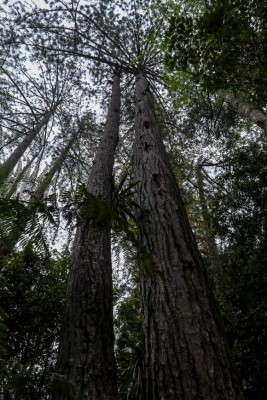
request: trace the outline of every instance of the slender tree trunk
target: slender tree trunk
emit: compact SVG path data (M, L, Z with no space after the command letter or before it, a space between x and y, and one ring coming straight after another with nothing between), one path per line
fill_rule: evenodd
M21 217L16 221L16 224L7 237L1 238L0 243L0 256L4 257L10 255L13 250L15 246L18 242L26 227L31 218L31 214L33 210L36 203L41 201L44 194L48 188L55 174L59 170L71 147L75 138L74 136L65 147L48 172L38 186L35 191L31 198L31 203L28 208L27 213Z
M36 124L33 130L30 131L9 157L0 167L0 184L3 184L7 179L13 170L19 160L35 138L41 130L48 122L51 117L55 112L56 106L51 109L51 110L47 111L40 122Z
M36 189L33 196L33 200L40 201L51 183L52 180L56 173L58 172L62 165L69 151L72 146L74 141L76 138L76 136L73 136L69 141L65 147L60 154L60 155L52 165L50 169L45 175L45 176L41 182Z
M205 240L208 252L210 259L211 267L214 274L214 278L219 278L221 271L221 264L217 246L214 235L212 229L210 215L208 208L204 189L203 176L200 163L197 166L197 181L199 197L202 216L204 224L205 236Z
M143 272L141 282L144 336L143 387L142 400L227 400L244 399L231 364L220 321L207 281L205 271L188 220L177 184L169 163L155 117L153 100L145 75L139 74L136 80L136 130L135 159L136 179L141 179L137 196L141 210L138 220L139 233L141 242L148 247L153 258L152 273Z
M222 96L225 101L232 107L236 110L243 116L249 119L253 122L260 126L260 127L265 129L266 132L267 130L267 116L261 111L257 109L252 105L236 98L232 95L228 93L221 93Z
M74 383L79 391L76 399L83 400L111 400L116 399L116 373L114 352L112 282L111 248L110 239L110 228L105 226L97 225L95 221L84 219L78 227L74 243L66 305L65 319L63 325L63 335L60 345L58 363L58 371ZM112 93L105 128L90 175L87 188L90 193L112 205L113 180L112 176L115 152L118 141L120 102L120 80L119 73L115 73L113 82ZM62 395L62 399L66 398Z
M12 197L12 195L16 192L18 185L24 176L26 172L30 167L37 156L37 153L24 167L21 171L17 176L10 189L6 195L5 197L8 199Z

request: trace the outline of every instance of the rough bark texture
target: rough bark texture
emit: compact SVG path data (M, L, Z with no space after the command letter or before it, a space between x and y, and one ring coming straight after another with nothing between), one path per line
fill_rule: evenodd
M116 396L116 372L114 352L113 317L112 284L112 274L110 240L110 228L97 224L93 221L84 220L78 228L75 239L70 273L62 340L60 345L58 363L58 371L76 384L79 391L76 399L83 400L114 400ZM113 82L112 95L103 136L98 149L88 182L88 191L97 197L106 201L111 205L113 186L113 180L112 176L115 152L118 141L120 101L120 80L119 75L115 74Z
M31 213L36 203L41 201L43 196L48 188L53 178L56 173L60 168L68 153L74 141L75 137L73 137L65 147L62 151L60 155L53 164L50 169L45 176L36 189L31 199L31 203L28 207L28 213L16 221L16 224L7 237L1 238L0 243L0 256L4 257L10 255L21 236L25 230L27 224L31 218Z
M56 107L48 111L44 116L40 122L36 124L35 128L26 135L26 136L13 152L9 157L0 167L0 184L3 184L13 170L19 160L35 138L44 126L46 125L53 114L56 108Z
M262 127L267 131L267 116L261 111L257 109L256 109L250 104L236 98L232 95L228 93L227 93L222 94L222 95L225 101L235 109L243 116L249 119L253 122Z
M159 131L154 112L153 99L144 76L140 73L136 80L137 105L136 110L136 137L135 160L136 178L141 180L138 190L138 199L141 209L138 221L140 240L149 248L154 260L154 270L151 274L144 271L141 282L142 299L144 323L144 372L142 400L227 400L244 399L230 361L219 318L207 281L202 263L184 208L175 178L171 170Z

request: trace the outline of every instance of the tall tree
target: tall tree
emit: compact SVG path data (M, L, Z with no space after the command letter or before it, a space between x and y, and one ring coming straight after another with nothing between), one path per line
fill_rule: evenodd
M12 184L12 185L5 197L6 198L8 199L15 193L20 182L23 178L27 170L29 169L36 158L37 156L37 154L35 154L25 165L17 174L13 183Z
M59 170L69 151L72 146L76 136L73 136L66 145L61 152L59 156L52 165L49 170L39 184L30 198L29 205L25 209L23 214L17 218L15 225L11 230L6 237L1 238L0 243L0 252L1 256L5 256L10 255L14 247L18 242L21 236L25 230L28 223L31 219L33 213L36 212L36 206L38 210L39 203L40 203L54 176Z
M65 64L59 65L59 61L50 65L39 62L38 67L41 72L41 77L31 75L25 71L25 66L21 61L11 72L4 70L10 89L8 106L3 109L1 115L1 126L3 133L3 141L1 144L1 150L3 154L7 153L6 159L0 166L0 185L6 182L18 162L29 149L37 142L39 137L45 143L49 130L43 129L48 127L51 128L55 122L59 107L62 115L66 104L75 89L71 75L71 71L65 71Z
M216 242L214 232L214 230L212 226L212 222L210 217L210 213L208 208L206 196L204 188L204 180L201 163L199 162L197 166L197 172L196 170L198 191L201 210L204 225L206 244L210 259L212 269L214 270L214 276L220 276L221 270L221 266L220 259Z
M10 174L13 170L20 158L21 158L32 142L40 132L44 126L46 126L50 119L53 115L56 109L57 105L54 105L50 110L46 112L41 121L36 124L35 128L28 132L24 139L21 141L17 147L9 157L0 167L0 183L3 184L8 178Z
M62 337L59 348L58 371L76 384L78 392L77 398L87 400L116 399L116 372L114 352L112 281L111 246L110 237L110 227L106 225L101 225L91 218L86 217L86 215L80 215L79 222L74 242L67 295L65 316L62 331ZM113 169L115 152L118 141L120 110L120 68L116 68L113 78L112 91L105 127L88 180L87 190L97 198L103 200L111 207L112 203L113 181Z
M141 210L138 220L140 239L149 249L153 257L154 271L150 274L143 273L141 284L144 324L144 337L145 343L144 354L143 399L157 399L163 398L172 399L242 399L243 396L231 363L220 320L206 277L204 268L185 211L176 181L170 166L158 127L154 109L154 101L146 77L141 72L136 79L136 128L135 161L136 179L141 179L137 196Z

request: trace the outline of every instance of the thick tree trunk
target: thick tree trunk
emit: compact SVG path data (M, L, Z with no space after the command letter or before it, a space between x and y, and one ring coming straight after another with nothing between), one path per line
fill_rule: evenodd
M261 111L255 108L250 104L236 98L232 95L228 93L222 93L221 95L226 102L243 116L249 119L253 122L260 126L260 127L265 129L266 132L267 130L267 116Z
M4 257L10 255L21 236L25 230L27 224L31 218L31 213L33 210L36 203L41 201L43 196L51 183L52 180L57 171L59 170L69 151L76 137L73 137L68 143L62 151L60 155L53 164L50 169L45 176L36 189L34 193L31 198L31 203L28 208L28 213L16 221L16 224L7 237L1 238L0 243L0 256Z
M145 76L141 74L136 78L136 88L137 104L136 109L135 178L140 180L137 197L141 210L138 219L140 241L147 246L153 258L152 272L143 271L141 283L144 337L144 373L142 399L149 400L227 400L244 399L230 361L219 318L207 281L206 276L193 234L190 227L176 181L170 166L155 117L153 101Z
M51 117L55 112L56 106L51 109L52 110L47 111L40 122L36 124L33 130L30 131L9 157L0 167L0 184L4 183L11 173L19 160L35 138L41 130L48 122Z
M58 372L64 375L76 385L78 390L77 399L82 400L112 400L116 398L116 372L114 352L113 317L111 252L110 237L110 228L100 225L95 221L84 219L78 227L74 243L66 305L65 319L63 325L63 334L59 349ZM115 152L118 141L120 102L120 78L117 72L113 79L112 95L103 136L101 141L93 164L88 183L88 192L112 205L113 180L112 176ZM62 399L66 398L62 395Z

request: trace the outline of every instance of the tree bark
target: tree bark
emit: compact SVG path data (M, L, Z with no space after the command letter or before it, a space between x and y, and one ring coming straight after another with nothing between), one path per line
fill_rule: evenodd
M267 131L267 116L261 111L257 109L252 105L236 98L232 95L228 93L221 93L222 96L225 101L232 107L236 110L243 116L249 119L258 125L266 131Z
M137 196L141 210L138 218L139 240L148 248L153 258L152 272L143 271L141 281L142 306L143 310L144 347L142 400L227 400L244 399L240 387L231 363L220 320L207 280L204 268L188 220L174 174L171 169L157 123L154 110L153 97L149 90L147 80L143 74L139 74L136 79L136 94L137 98L136 109L135 179L140 180Z
M59 347L58 368L59 373L64 375L78 387L77 400L116 400L116 372L114 352L112 281L111 248L110 239L110 228L85 218L77 229L74 245L70 272L62 339ZM113 181L112 176L115 152L118 141L120 105L120 81L119 72L115 72L113 81L112 94L108 111L107 119L103 134L89 178L87 190L100 199L105 200L110 206L112 203ZM64 394L60 398L64 399Z
M3 184L7 179L19 160L35 138L41 130L48 122L51 117L55 112L56 106L54 106L51 110L47 111L40 122L37 123L33 130L31 130L17 147L9 157L0 167L0 184Z

